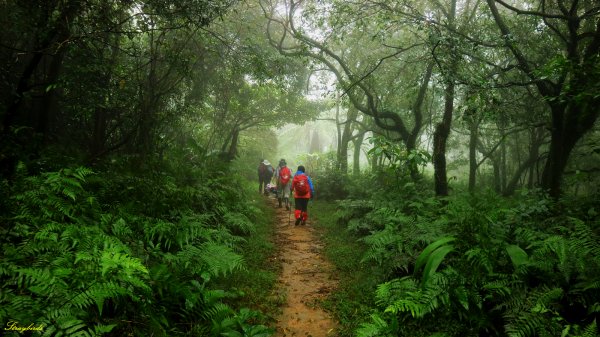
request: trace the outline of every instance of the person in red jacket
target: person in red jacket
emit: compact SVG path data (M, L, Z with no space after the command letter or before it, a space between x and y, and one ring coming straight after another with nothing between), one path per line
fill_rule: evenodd
M281 159L277 168L275 172L275 176L277 188L277 192L278 204L281 209L282 205L283 201L287 210L289 210L290 206L289 202L292 178L291 170L287 166L285 159Z
M295 224L296 226L300 224L305 225L308 217L307 209L309 200L310 200L314 194L314 189L312 181L308 175L306 175L304 166L300 165L297 170L292 181L292 191L294 192L295 206Z

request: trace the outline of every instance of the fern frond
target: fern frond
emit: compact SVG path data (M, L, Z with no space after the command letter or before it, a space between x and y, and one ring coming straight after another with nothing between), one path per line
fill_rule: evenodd
M101 316L102 314L103 306L106 299L116 299L120 296L129 294L129 291L125 288L113 282L103 282L101 283L94 283L89 288L75 296L70 300L69 305L73 305L80 309L85 309L92 305L96 305Z
M493 264L489 256L487 251L486 251L481 248L477 247L469 250L464 254L468 261L474 269L479 270L485 270L486 274L489 274L493 272Z
M551 305L560 301L564 294L564 289L556 287L551 288L544 286L537 288L532 294L531 298L535 300L537 305L542 305L540 306L546 307Z
M361 261L363 263L372 260L381 265L392 256L393 256L397 253L402 251L402 245L403 237L391 226L386 226L384 230L378 231L361 239L363 241L369 245L369 249L365 253Z
M31 314L40 314L42 310L38 301L29 296L23 295L16 295L9 291L2 289L0 292L0 318L4 322L9 320L22 321L26 321L31 319Z
M17 270L17 285L21 288L26 288L36 294L45 296L49 296L52 292L52 290L57 282L57 279L53 276L48 268L41 269L35 268L22 268Z
M509 318L510 323L505 326L505 330L508 336L513 337L526 337L543 336L545 335L550 336L554 335L550 332L556 329L556 323L540 314L523 313L520 317Z
M56 321L60 319L67 319L75 317L80 314L80 310L73 306L64 305L66 306L61 306L50 308L44 310L44 317L52 321L52 320Z
M507 280L494 280L496 281L487 282L483 285L483 289L487 292L486 296L484 298L485 300L496 299L500 298L501 299L509 297L512 293L511 282Z
M44 331L44 336L52 336L53 333L55 337L56 336L66 336L87 337L91 337L90 333L86 330L84 330L87 326L84 321L71 317L60 317L56 319L56 323L47 327Z
M130 237L133 233L132 229L130 227L127 223L123 218L120 218L113 222L112 221L111 229L112 233L119 238L126 238ZM103 221L109 221L113 219L108 219L104 220L103 218Z
M597 324L595 319L594 321L587 326L584 330L581 336L582 337L598 337L600 334L599 335Z
M418 291L419 287L417 280L411 277L404 277L399 279L395 279L378 285L375 294L377 303L381 306L387 306L391 304L394 300L401 298L404 294Z
M244 257L233 252L232 249L223 245L216 243L207 242L207 243L202 244L200 248L201 252L200 258L208 268L208 269L212 276L225 275L236 270L242 270L244 266Z
M102 276L106 275L108 273L115 273L119 275L121 280L128 283L133 286L148 290L150 289L146 282L148 271L139 259L131 257L127 254L108 246L101 254L99 262L100 271Z
M515 302L511 305L507 307L507 311L505 317L507 323L505 326L506 331L509 336L517 336L521 337L532 336L552 336L557 334L562 329L557 320L553 318L553 307L557 305L563 296L564 291L560 288L552 288L545 286L541 286L526 294L526 298L521 298L514 296L512 298Z
M202 314L205 320L210 321L221 321L227 317L233 315L234 313L233 309L228 305L221 302L218 302L207 308L205 308Z
M216 230L209 228L209 221L212 216L207 214L199 215L194 216L186 215L182 216L177 225L176 241L180 249L186 245L202 243L203 242L210 241Z
M94 172L92 169L85 167L77 167L73 173L71 174L75 177L81 181L85 181L87 177L94 174Z
M240 213L234 212L228 212L223 215L224 222L226 227L230 229L235 233L239 233L245 235L253 234L256 230L255 226L246 215Z
M152 241L157 244L160 244L168 250L170 250L173 243L173 233L176 233L176 227L173 223L160 220L155 221L157 222L150 223L146 226L144 226L145 236L146 240Z
M431 280L423 286L419 287L414 279L408 277L385 283L377 288L377 299L381 302L387 303L385 311L396 314L401 313L408 313L415 318L421 318L443 306L449 305L450 301L448 284L448 280L444 274L439 273L433 276ZM387 300L382 296L388 296Z
M382 318L376 314L371 314L371 323L365 323L361 324L360 328L356 332L356 337L367 337L386 336L390 331L388 323Z
M211 306L219 302L223 299L228 297L228 293L226 291L219 289L206 289L201 292L202 294L204 303L208 306Z

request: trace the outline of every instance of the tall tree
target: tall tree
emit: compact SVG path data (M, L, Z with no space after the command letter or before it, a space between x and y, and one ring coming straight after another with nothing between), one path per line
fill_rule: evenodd
M542 175L542 184L555 198L560 195L562 177L571 152L582 136L592 128L599 115L600 96L596 94L600 88L600 23L597 19L600 14L600 4L591 0L577 0L566 3L562 1L550 2L542 0L526 6L517 7L501 0L486 0L487 4L507 49L513 56L516 62L516 68L524 74L537 89L550 109L550 128L551 138L548 156ZM521 32L524 26L550 37L544 44L532 47L529 34Z
M423 125L423 118L420 104L415 104L419 109L413 109L406 99L398 99L409 96L411 101L419 103L412 85L416 78L422 88L427 89L431 73L422 69L428 69L428 63L419 62L428 58L423 47L423 34L401 20L393 20L396 13L380 10L380 3L367 1L352 3L341 1L333 1L331 6L321 6L319 2L293 0L280 3L261 1L265 15L269 21L268 34L271 45L287 56L305 57L324 65L335 75L344 94L355 108L362 113L373 118L375 124L380 128L394 133L395 137L402 141L409 151L416 149ZM307 32L311 30L316 31L331 32L324 36L318 37ZM378 32L375 38L369 38L365 32ZM412 176L418 178L418 171L412 167ZM407 77L398 77L399 73L406 73ZM407 63L411 63L411 67L401 67ZM281 7L285 8L285 13L281 13ZM354 44L360 48L349 48ZM387 25L394 21L397 25Z
M455 89L456 91L455 78L455 74L458 60L455 52L453 52L453 46L450 46L449 58L450 58L448 69L444 72L444 102L443 115L441 121L436 125L433 137L433 157L435 191L437 196L444 196L448 195L448 186L446 166L446 145L450 132L454 111ZM451 29L456 29L456 10L457 0L451 0L447 10L442 10L446 16L447 26Z
M175 42L166 48L154 48L162 40L148 37L174 37L177 32L202 28L226 11L233 1L171 1L153 0L129 2L88 0L84 1L53 1L31 2L5 1L0 4L2 24L7 28L0 41L1 81L0 137L1 167L5 176L10 175L17 161L30 159L51 143L74 148L90 144L90 157L96 157L119 144L136 140L149 145L148 137L154 137L158 116L152 109L159 109L166 100L163 90L152 85L140 85L133 96L141 97L140 114L134 123L112 120L113 117L126 115L117 110L109 111L111 103L123 85L112 86L115 82L120 83L113 75L129 65L126 54L136 60L143 60L148 49L151 62L140 62L136 72L129 73L128 81L147 70L145 84L168 79L168 89L174 89L173 77L173 63L165 62L167 54L178 49L183 44ZM78 105L76 92L103 92L91 101L97 105L92 119L89 105L83 112L72 108ZM88 81L77 78L82 73L72 70L78 67L93 75L98 81ZM68 141L68 134L85 134L90 141L76 142ZM100 45L109 46L109 52L93 52ZM110 144L111 135L122 140ZM125 38L134 48L123 47ZM137 137L131 137L133 128L139 131ZM114 124L126 130L115 132ZM97 91L98 85L107 87ZM23 138L25 129L30 133ZM64 113L70 110L76 114ZM85 123L93 119L94 123Z

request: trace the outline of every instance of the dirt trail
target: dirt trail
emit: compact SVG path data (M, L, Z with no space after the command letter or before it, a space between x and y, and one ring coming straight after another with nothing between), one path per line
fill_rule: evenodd
M278 292L286 292L287 300L277 321L276 337L324 337L335 336L336 324L330 314L319 308L319 300L327 297L336 284L332 266L324 257L321 252L323 245L319 242L312 226L313 222L309 217L306 225L295 226L292 209L291 220L288 220L288 211L284 208L277 208L277 227L276 244L278 248L278 258L282 265L282 272L278 281ZM276 207L276 201L272 201L274 207Z

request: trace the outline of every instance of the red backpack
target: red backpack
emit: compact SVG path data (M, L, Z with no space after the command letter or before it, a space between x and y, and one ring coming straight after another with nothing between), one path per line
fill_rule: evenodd
M284 167L279 171L280 183L283 185L285 185L290 181L291 173L288 167Z
M298 196L303 196L308 195L310 191L310 187L307 176L303 174L299 175L294 176L294 188Z

